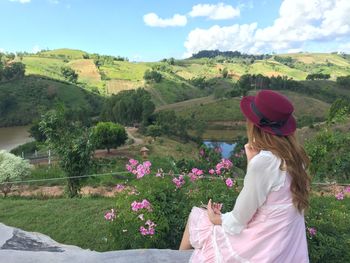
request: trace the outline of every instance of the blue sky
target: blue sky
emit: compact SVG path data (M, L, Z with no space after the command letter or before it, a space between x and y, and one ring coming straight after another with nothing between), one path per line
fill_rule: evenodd
M202 49L237 50L249 53L279 53L305 51L324 52L350 50L350 21L347 14L350 13L350 0L320 0L316 1L288 0L237 1L183 0L172 1L164 0L130 0L126 1L110 0L0 0L0 22L2 26L0 37L0 50L12 52L17 51L36 51L40 49L72 48L98 53L125 56L132 60L153 61L168 57L183 58Z

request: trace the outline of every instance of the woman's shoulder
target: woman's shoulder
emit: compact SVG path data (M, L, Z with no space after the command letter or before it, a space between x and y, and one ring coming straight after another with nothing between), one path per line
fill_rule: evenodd
M279 166L280 164L281 159L270 151L268 150L261 150L260 152L253 157L250 161L248 165L251 167L263 168L264 167Z

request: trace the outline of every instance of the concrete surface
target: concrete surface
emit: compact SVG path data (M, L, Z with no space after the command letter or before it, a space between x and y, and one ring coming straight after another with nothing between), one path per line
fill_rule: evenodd
M166 249L145 249L99 252L84 249L74 246L61 244L42 234L34 232L27 232L17 228L10 227L0 223L0 263L51 263L59 262L90 263L97 262L130 263L134 262L141 263L155 263L159 262L170 263L179 263L188 262L191 255L192 251L181 251Z

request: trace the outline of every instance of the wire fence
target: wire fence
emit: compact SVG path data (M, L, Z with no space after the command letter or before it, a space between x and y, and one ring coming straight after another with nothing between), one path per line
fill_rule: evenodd
M2 182L0 185L13 184L25 184L39 182L59 181L60 180L75 179L82 178L97 177L109 175L131 175L131 173L126 171L122 171L118 172L114 172L97 174L83 175L79 176L61 177L51 178L39 179L35 179L16 181ZM333 182L313 182L312 185L329 186L333 185L342 186L350 186L350 184L346 183L339 183L335 181ZM221 177L209 176L203 176L200 178L205 179L218 179L222 180L222 178ZM162 175L176 176L185 175L183 174L176 174L171 172L167 173L162 172ZM239 181L243 181L245 179L243 178L235 178L235 180ZM125 178L125 179L129 179L130 178ZM130 179L133 178L131 176Z

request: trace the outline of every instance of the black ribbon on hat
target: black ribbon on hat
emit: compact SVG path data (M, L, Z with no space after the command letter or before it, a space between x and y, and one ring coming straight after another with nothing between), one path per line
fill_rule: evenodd
M263 127L268 126L266 127L271 127L273 131L274 131L276 135L281 136L283 135L280 129L286 122L285 120L277 121L272 121L265 117L257 108L253 100L251 103L251 108L256 115L260 118L259 125Z

